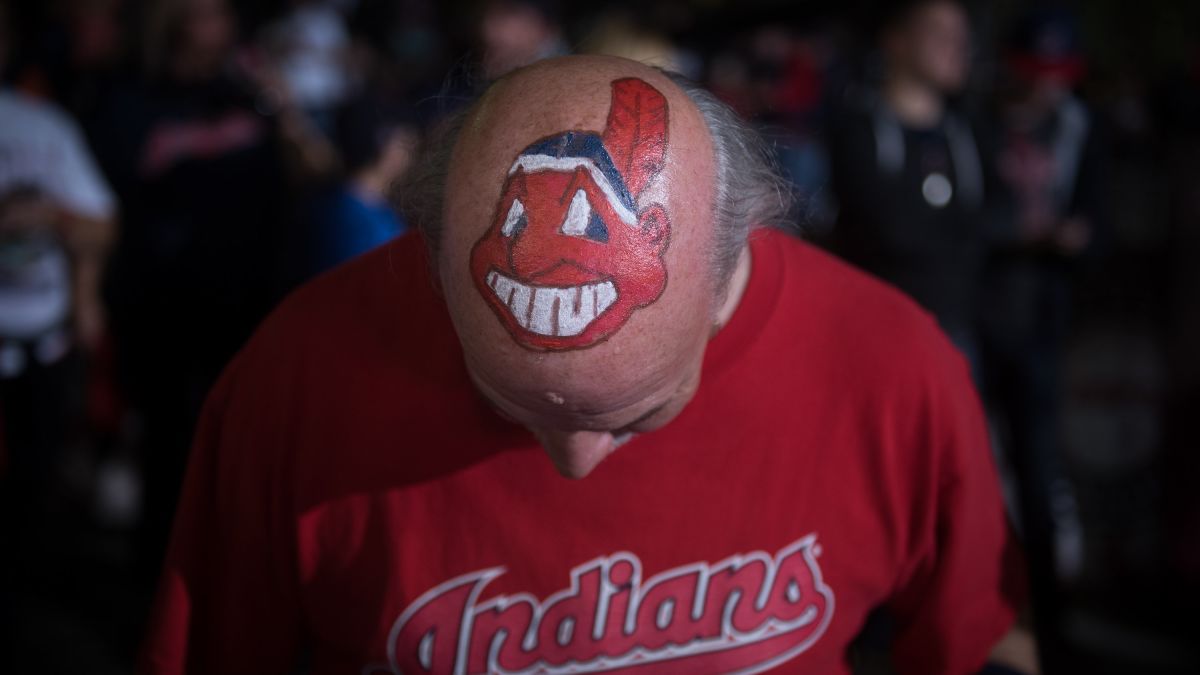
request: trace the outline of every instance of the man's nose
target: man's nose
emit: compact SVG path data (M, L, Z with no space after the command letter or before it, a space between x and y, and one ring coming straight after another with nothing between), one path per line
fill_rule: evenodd
M617 447L612 433L605 431L563 431L532 429L533 433L545 450L559 472L566 477L576 479L586 476Z

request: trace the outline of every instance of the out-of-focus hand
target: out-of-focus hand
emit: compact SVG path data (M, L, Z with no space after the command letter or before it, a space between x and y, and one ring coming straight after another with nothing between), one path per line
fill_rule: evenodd
M99 345L106 329L107 319L103 304L97 296L89 298L78 298L74 307L73 326L77 345L89 353L95 352Z
M12 193L0 199L0 234L27 234L54 230L59 217L60 211L52 200L38 193L22 191L18 193Z
M1092 240L1092 229L1090 223L1084 218L1075 216L1063 220L1055 230L1053 239L1056 247L1061 253L1068 255L1076 255L1082 252Z
M1027 675L1038 675L1040 671L1038 663L1036 642L1032 633L1025 628L1018 625L1013 627L994 647L990 655L989 661Z
M1055 230L1057 223L1052 212L1047 208L1043 208L1033 205L1021 210L1017 223L1020 239L1024 242L1033 244L1043 242L1051 238Z
M274 114L281 110L294 106L294 99L277 63L263 50L255 48L245 48L238 51L233 61L233 65L248 84L255 89L258 99L257 103L262 113Z

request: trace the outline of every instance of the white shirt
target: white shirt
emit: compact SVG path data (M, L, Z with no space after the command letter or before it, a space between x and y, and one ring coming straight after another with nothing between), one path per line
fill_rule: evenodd
M106 220L114 215L116 201L112 192L97 168L78 126L57 107L9 90L0 90L0 198L13 189L31 189L52 199L58 206L84 217ZM30 237L5 237L0 243L0 339L35 340L45 336L64 321L69 313L71 299L69 262L59 242L51 236L43 234ZM0 377L12 373L0 372Z
M14 188L31 187L48 196L61 206L81 216L97 219L107 219L114 215L116 201L111 190L98 169L78 127L65 113L55 106L9 90L0 90L0 196Z

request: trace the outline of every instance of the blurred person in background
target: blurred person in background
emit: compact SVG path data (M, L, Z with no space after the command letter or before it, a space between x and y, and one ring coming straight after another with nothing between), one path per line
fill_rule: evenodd
M759 107L757 118L776 146L784 172L796 189L798 207L795 219L800 230L811 235L827 234L833 224L834 210L830 195L830 170L828 152L823 134L827 87L826 74L833 56L830 41L816 31L803 33L782 25L768 23L756 29L751 36L751 81Z
M329 136L333 136L337 110L353 93L358 84L352 61L352 44L344 16L332 0L293 0L288 11L266 27L260 40L267 59L279 76L278 82L286 88L290 99L307 114L316 126Z
M406 231L408 226L402 215L393 208L387 197L395 185L402 180L412 166L420 137L419 127L410 111L383 96L365 96L341 110L336 123L336 137L345 177L312 196L300 231L286 243L294 259L286 263L292 268L287 274L289 286L297 284L386 242Z
M43 532L43 516L55 491L58 463L71 431L82 415L83 372L75 355L95 348L106 328L99 290L101 272L115 227L117 208L115 197L99 171L77 124L58 107L5 87L0 89L0 430L0 542L0 659L9 657L15 645L8 645L19 610L13 591L24 573L17 561ZM7 2L0 2L0 73L12 46Z
M579 51L585 53L617 56L674 72L686 73L692 78L700 75L693 66L696 57L678 48L667 35L642 20L635 10L623 6L619 8L608 8L594 16L595 20Z
M791 216L798 229L813 235L827 233L832 224L833 210L829 194L829 160L823 132L827 88L825 76L833 51L829 40L816 32L801 32L772 19L756 25L736 37L731 44L714 55L708 73L708 83L718 97L752 120L775 147L783 171L796 193L795 211Z
M281 235L285 180L279 117L262 114L268 99L253 80L234 66L238 22L226 0L166 0L150 5L144 40L144 74L115 92L97 118L96 149L122 200L128 218L115 250L107 285L121 384L130 405L143 422L140 444L145 486L142 550L145 577L151 581L166 539L194 423L203 397L221 369L270 306L272 245Z
M479 25L479 37L482 49L482 65L484 78L488 81L496 79L513 70L542 59L567 53L561 20L562 8L557 0L488 0L483 10Z
M1106 208L1103 177L1105 163L1092 114L1071 91L1085 73L1076 18L1062 9L1039 9L1018 19L1006 47L1007 78L986 135L989 182L989 253L982 284L981 311L984 387L992 411L997 417L1004 451L1016 474L1020 508L1035 597L1042 602L1043 630L1053 630L1057 624L1056 577L1069 580L1081 570L1083 550L1082 531L1074 495L1063 465L1060 429L1062 348L1069 331L1072 267L1093 245Z
M132 4L127 0L59 0L45 3L26 3L22 24L28 33L13 79L19 88L54 100L74 116L89 134L92 114L106 95L127 56L128 31L122 24L127 22Z
M983 193L982 169L975 139L967 121L948 106L948 98L963 88L969 72L970 29L966 10L954 0L918 0L893 7L882 23L878 42L883 60L883 80L876 89L855 94L836 118L831 133L831 163L833 184L839 206L838 219L831 238L834 250L850 261L898 286L931 312L973 366L977 368L977 344L974 329L978 275L982 261L982 230L978 222Z
M950 100L965 87L969 73L971 41L969 18L964 6L954 0L915 0L892 5L879 19L876 36L882 79L877 85L849 90L843 107L832 114L830 134L831 174L838 207L837 220L828 242L836 253L898 287L930 312L970 366L974 378L979 378L980 350L977 333L978 287L985 252L984 203L985 174L978 143L968 120L953 108ZM881 612L867 623L861 641L864 651L883 650L894 638L893 616Z

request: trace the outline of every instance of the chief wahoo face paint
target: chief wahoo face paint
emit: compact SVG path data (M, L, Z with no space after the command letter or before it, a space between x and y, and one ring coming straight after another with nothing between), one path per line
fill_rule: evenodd
M663 259L671 232L666 209L658 203L640 205L640 199L650 181L662 171L667 147L668 107L662 94L641 79L627 78L613 81L611 106L604 132L569 131L539 140L522 151L510 167L491 226L471 250L470 272L480 293L519 344L534 350L566 350L590 347L617 332L635 311L656 301L666 286L667 274Z

